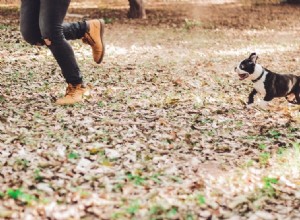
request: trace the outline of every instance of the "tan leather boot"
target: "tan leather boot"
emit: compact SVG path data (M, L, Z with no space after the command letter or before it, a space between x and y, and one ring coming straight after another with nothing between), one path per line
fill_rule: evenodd
M85 87L81 84L74 86L72 84L68 84L68 86L66 90L66 93L64 97L60 98L56 101L56 104L61 105L72 105L76 103L83 102L85 97L90 96L90 86Z
M105 50L105 47L103 42L104 26L104 21L102 20L95 19L93 20L86 21L88 30L87 31L82 39L83 42L90 45L92 47L93 57L94 61L98 64L100 64L102 62Z

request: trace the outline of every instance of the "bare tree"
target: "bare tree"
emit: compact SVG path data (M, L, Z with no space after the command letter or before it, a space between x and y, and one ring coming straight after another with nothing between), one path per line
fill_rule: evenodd
M136 19L139 18L145 19L146 17L146 12L144 6L143 0L129 0L130 9L129 10L128 15L127 13L128 18Z

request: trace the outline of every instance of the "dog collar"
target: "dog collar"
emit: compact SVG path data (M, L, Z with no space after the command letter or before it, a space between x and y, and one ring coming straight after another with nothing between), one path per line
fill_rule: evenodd
M255 83L261 79L264 74L265 71L263 70L261 74L257 79L251 81L254 83Z

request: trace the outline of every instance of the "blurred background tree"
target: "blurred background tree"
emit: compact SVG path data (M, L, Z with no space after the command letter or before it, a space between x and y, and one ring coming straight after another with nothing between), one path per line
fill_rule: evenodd
M146 13L143 0L129 0L129 5L130 7L127 15L129 19L130 18L134 19L138 18L142 18L145 19L146 17Z

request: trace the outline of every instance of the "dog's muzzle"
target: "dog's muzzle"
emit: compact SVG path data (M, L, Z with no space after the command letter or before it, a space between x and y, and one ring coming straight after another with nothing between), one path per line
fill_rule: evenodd
M249 73L246 72L242 70L237 67L235 67L235 72L237 72L239 76L239 80L243 80L249 77Z
M248 78L249 74L247 73L240 73L238 74L240 78L239 79L239 80L243 80L247 78Z

